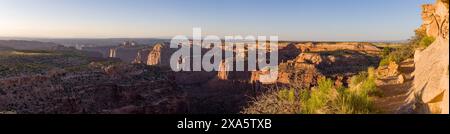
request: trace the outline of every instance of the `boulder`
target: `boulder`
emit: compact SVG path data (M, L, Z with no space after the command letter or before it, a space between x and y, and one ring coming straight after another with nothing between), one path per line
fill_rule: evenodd
M398 75L399 72L398 71L399 65L398 64L394 62L390 62L390 64L388 66L388 76L394 76Z
M304 53L300 54L296 59L296 62L299 63L308 63L317 65L321 63L323 61L321 56L319 55L321 54L315 53Z

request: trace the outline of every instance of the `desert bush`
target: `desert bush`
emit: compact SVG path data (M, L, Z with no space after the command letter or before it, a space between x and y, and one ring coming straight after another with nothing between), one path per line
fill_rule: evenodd
M247 107L242 110L241 113L246 114L296 114L301 113L301 93L304 93L304 91L293 89L295 88L291 88L289 89L273 90L263 94L259 96Z
M348 88L344 87L338 88L334 87L332 81L328 79L324 80L320 80L318 84L317 90L312 90L310 96L302 105L302 113L310 114L321 113L344 114L366 114L374 112L372 105L372 101L370 95L379 93L376 87L375 80L375 72L373 67L370 67L367 72L363 72L351 78L350 83Z
M349 86L350 90L354 90L363 94L374 95L378 96L382 95L381 91L377 89L375 81L376 79L375 70L373 67L369 67L367 71L368 72L362 72L357 75L353 76L350 80Z
M345 89L345 91L338 96L333 105L336 112L334 113L341 114L368 114L372 112L372 102L368 94L364 94L360 92L356 92L349 89Z
M380 60L379 66L385 66L389 65L390 61L390 59L388 58L384 58Z
M380 92L376 89L375 81L376 77L375 70L372 66L366 72L362 72L352 77L350 81L349 87L336 87L333 80L326 78L320 78L317 83L317 86L313 87L309 90L292 88L286 88L279 90L275 90L257 97L250 106L244 109L242 113L249 114L294 114L364 114L373 113L372 102L371 95L375 95Z
M422 39L423 38L427 36L425 29L419 28L415 30L415 35L410 38L408 44L415 46L419 45L418 44Z
M402 47L398 49L397 50L392 52L389 56L389 58L392 62L393 61L397 63L401 63L400 62L409 58L413 57L414 53L414 48L409 45Z
M302 113L307 114L323 113L327 113L327 111L326 107L327 103L331 101L332 97L332 92L334 89L334 85L332 80L331 79L321 78L318 82L318 86L312 89L308 98L303 98L302 107Z
M362 82L367 78L368 74L365 72L360 72L359 74L354 76L350 78L349 86L351 87L358 86L356 85Z
M295 91L296 90L292 88L288 90L286 89L284 89L278 92L278 96L280 100L284 100L290 103L294 103L296 100Z
M422 38L418 44L418 47L421 48L426 48L430 45L435 41L435 38L434 37L426 36Z
M412 58L414 56L414 52L415 48L413 46L409 45L405 45L405 46L398 48L391 52L386 56L382 56L382 59L380 61L379 66L385 66L389 64L390 62L394 62L399 63L409 58Z
M385 57L389 56L389 55L393 50L393 48L388 47L384 47L381 53L382 58L383 57Z
M373 67L370 67L367 72L363 72L351 78L350 83L348 89L345 89L336 100L334 105L336 106L335 109L339 114L366 114L374 112L372 101L370 97L372 95L379 95L381 92L376 88L375 79L376 79L375 70Z
M432 44L435 40L435 38L426 35L425 31L421 29L417 29L414 36L410 39L408 43L401 47L393 49L394 48L384 48L381 54L382 59L381 60L379 64L379 66L385 66L389 64L390 62L394 62L399 63L405 60L414 56L414 51L417 49L423 49L427 47Z

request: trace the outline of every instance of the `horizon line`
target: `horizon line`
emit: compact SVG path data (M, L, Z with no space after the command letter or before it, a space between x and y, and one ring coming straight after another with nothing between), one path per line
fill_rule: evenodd
M24 37L12 36L0 36L0 40L13 40L40 39L54 39L58 40L69 39L75 39L73 40L82 39L100 39L98 40L105 39L155 39L166 40L170 40L171 37L30 37L22 36ZM408 39L390 40L382 40L384 39L376 40L280 40L278 41L285 42L404 42L410 40L409 37ZM190 39L193 37L187 36ZM224 38L221 38L219 39L224 40Z

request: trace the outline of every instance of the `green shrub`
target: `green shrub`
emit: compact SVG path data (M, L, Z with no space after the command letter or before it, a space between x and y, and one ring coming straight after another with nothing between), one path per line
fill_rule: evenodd
M417 47L419 43L422 39L423 38L427 36L426 31L423 29L420 28L415 30L415 35L409 40L409 44L412 46Z
M325 108L326 104L332 99L332 95L331 93L334 88L334 85L332 80L330 79L322 78L318 80L318 85L317 87L312 89L310 94L309 98L305 99L302 100L304 100L302 104L302 113L308 114L321 113L325 113L327 112Z
M316 89L311 91L310 96L307 100L302 102L302 113L310 114L317 113L326 113L349 114L366 114L371 113L374 111L372 107L372 101L369 95L379 93L376 87L375 80L375 70L372 66L366 72L362 72L357 75L352 77L350 81L349 88L345 88L337 89L333 86L333 82L329 79L323 79L319 80L318 85Z
M379 66L385 66L389 65L390 61L390 59L388 58L384 58L380 60Z
M360 72L359 74L354 76L350 78L350 81L349 86L352 87L356 86L360 83L364 81L366 79L367 79L368 74L365 72Z
M426 36L422 38L419 43L419 47L421 48L425 48L432 44L435 40L435 38L434 37Z
M367 94L357 93L359 92L354 92L348 89L343 93L336 99L334 106L335 104L336 113L339 114L367 114L372 112L372 102L370 98Z
M414 55L414 49L410 46L406 46L401 48L400 48L396 51L392 52L389 58L390 58L392 62L393 61L397 63L399 63L409 58L412 58Z
M385 66L389 64L390 62L394 62L399 63L409 58L412 58L414 56L414 52L415 48L410 45L405 45L405 46L397 48L397 49L391 52L386 56L382 57L381 62L380 60L379 66Z
M375 70L373 67L369 67L367 72L362 72L357 75L350 78L350 81L349 85L351 90L354 90L363 94L376 95L381 95L380 91L378 90L377 90L375 81L376 79Z
M382 57L386 57L391 53L393 49L389 47L384 47L381 54Z
M278 92L278 96L280 100L284 100L290 102L290 103L294 103L296 100L295 91L296 90L292 88L288 90L287 89L283 89Z
M373 95L380 96L381 94L380 90L377 90L376 83L375 84L375 79L372 79L368 78L368 79L361 83L361 88L363 89L362 92L364 94Z
M296 114L300 113L305 114L364 114L373 113L372 102L370 95L379 92L376 87L375 82L375 69L372 67L365 72L363 72L351 78L349 87L335 87L333 80L325 78L320 78L318 81L317 86L309 90L291 88L287 89L283 89L260 96L248 107L241 113L254 114L270 114L283 113Z
M374 110L372 104L373 104L370 95L374 94L375 95L380 95L380 91L376 88L375 78L376 80L375 70L373 67L369 67L367 72L363 72L357 75L352 77L349 85L350 85L349 89L346 90L341 94L340 95L336 101L336 108L337 113L344 114L365 114L372 113Z
M379 64L379 66L385 66L389 64L390 62L394 62L399 63L405 60L414 56L414 53L415 49L420 48L425 48L432 44L435 40L435 38L426 35L426 32L422 30L419 29L415 31L415 36L413 36L405 46L393 49L394 48L391 48L385 47L381 53L382 58Z

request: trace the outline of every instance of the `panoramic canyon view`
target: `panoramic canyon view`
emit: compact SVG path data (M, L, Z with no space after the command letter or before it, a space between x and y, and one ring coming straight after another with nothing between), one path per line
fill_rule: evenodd
M267 70L260 68L254 70L236 71L225 63L231 60L221 56L217 71L176 71L171 68L171 58L181 47L171 47L171 38L177 34L163 34L152 37L152 33L173 33L164 32L163 28L148 32L148 36L112 34L87 37L78 35L89 32L74 31L77 35L58 36L54 29L72 29L52 23L41 27L44 21L32 22L45 35L31 34L36 31L27 31L32 26L24 26L29 23L13 23L21 26L16 34L6 34L14 30L12 24L0 22L0 42L0 114L449 114L449 0L425 0L413 7L419 12L411 13L421 24L406 31L411 34L405 39L383 38L390 35L365 38L338 30L360 31L364 29L357 18L345 21L345 28L337 28L342 22L336 22L334 28L330 25L305 29L325 29L343 34L334 38L308 38L303 31L291 32L293 38L282 36L283 30L266 33L262 29L257 35L266 35L280 33L275 49L266 48L265 55L277 50L278 56L276 81L267 82L259 77L268 74ZM138 16L127 17L127 15L143 11L143 7L137 5L133 11L123 11L119 5L116 10L118 24L127 24L128 20L142 20L146 17L151 17L158 20L151 24L160 27L185 23L196 23L189 21L174 22L170 16L164 16L155 13L151 16ZM218 28L224 23L228 25L240 25L239 21L228 22L224 19L204 20L206 27L202 25L201 17L212 14L199 11L200 17L183 17L200 19L198 23L204 29L202 38L212 34L214 30L230 29L243 34L242 30L255 30L257 26L246 25L238 28ZM243 42L247 47L239 48L225 49L225 45L234 45L221 38L222 46L217 47L223 52L232 51L231 61L237 60L239 56L246 58L254 51L250 43ZM108 22L94 19L70 23L76 25L75 29L86 26L86 30L95 31L94 24ZM139 30L144 24L135 21L135 26L124 27L116 31L105 30L97 33L118 32L131 32ZM193 26L180 25L166 28L170 32L184 27L189 35L189 47L196 42L191 38ZM281 15L272 19L305 27L302 21ZM378 20L374 17L369 19L392 29L388 31L394 34L396 29L388 24L392 20ZM314 19L315 26L333 22L322 22L321 17L340 18L327 16L316 16L305 19ZM200 57L204 57L214 48L202 47ZM68 12L73 18L66 20L52 20L64 22L84 18ZM333 12L341 8L320 8L326 12ZM86 16L105 15L104 12L91 13L86 12ZM65 11L50 11L52 15L64 15ZM188 56L188 61L193 67L195 56ZM283 11L296 12L297 9L285 7ZM269 45L269 41L257 41L256 44ZM267 18L257 20L264 21L274 14L267 12ZM380 33L381 28L366 28ZM348 35L354 36L356 39L340 38ZM50 25L54 25L51 30L41 30ZM108 23L106 27L113 29L117 27ZM32 6L24 4L22 8L31 8ZM50 19L45 16L32 19ZM224 32L223 36L236 34ZM374 12L364 16L369 16L378 13ZM247 20L245 16L236 18ZM406 4L411 1L399 1ZM19 12L15 18L21 18ZM405 25L410 20L404 20ZM192 46L189 51L195 51ZM242 61L248 64L252 61ZM87 7L86 11L93 10ZM191 12L203 9L198 8ZM163 10L156 8L150 10Z

